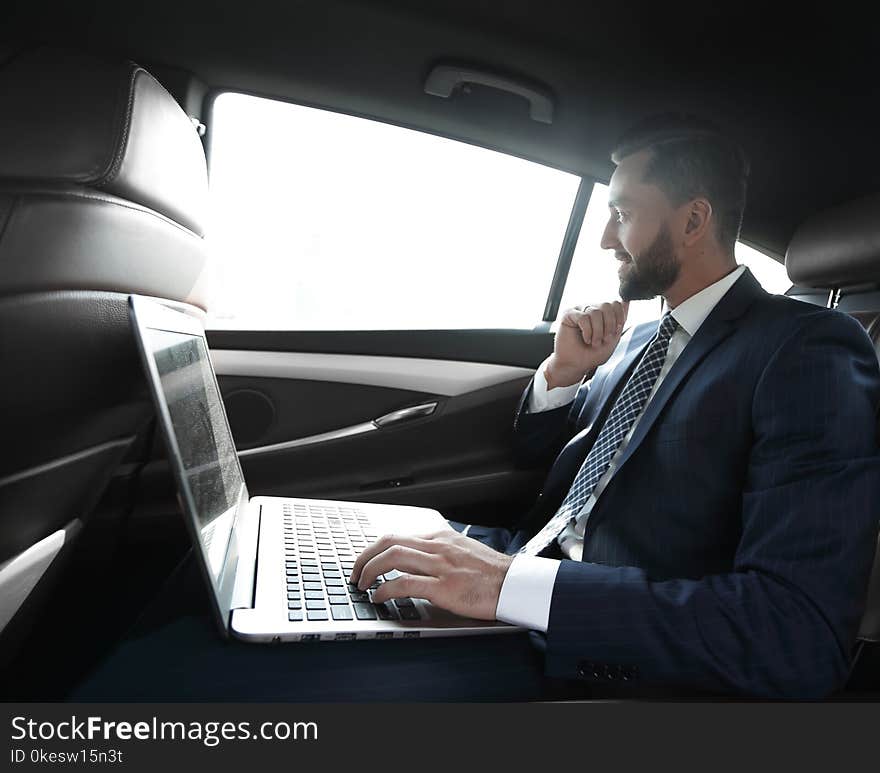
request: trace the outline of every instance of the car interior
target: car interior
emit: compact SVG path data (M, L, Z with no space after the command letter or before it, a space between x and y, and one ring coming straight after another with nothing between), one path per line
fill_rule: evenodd
M604 256L587 224L594 208L607 215L603 193L614 167L608 156L618 134L644 115L678 110L710 118L742 144L752 164L741 242L743 253L783 278L771 291L850 314L862 324L880 354L880 175L869 97L876 91L872 33L827 10L805 5L778 21L728 3L682 11L647 3L348 0L302 1L6 3L0 36L0 419L0 693L4 700L62 700L122 639L190 548L131 326L128 295L152 296L203 321L250 494L418 505L466 523L509 526L535 501L544 471L516 466L512 450L513 417L522 391L550 351L558 314L585 293ZM849 683L832 700L880 699L880 557L875 562ZM524 174L497 190L451 173L449 186L428 161L403 163L407 188L394 198L394 153L410 153L409 140L431 153L486 159L485 175ZM345 131L396 131L369 159ZM337 262L331 244L364 246L352 264ZM533 195L528 181L546 177L557 188ZM234 137L234 113L254 109ZM284 272L270 276L261 267L284 263ZM489 211L495 194L508 210ZM302 232L276 249L274 240Z

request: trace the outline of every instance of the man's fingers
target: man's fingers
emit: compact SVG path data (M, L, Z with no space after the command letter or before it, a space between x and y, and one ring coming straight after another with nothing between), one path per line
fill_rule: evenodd
M582 339L586 346L591 346L593 331L591 318L588 313L582 313L577 321L577 325L580 330Z
M563 316L560 324L577 329L586 345L589 345L589 339L591 336L591 329L587 312L578 308L573 308L566 311Z
M618 302L606 303L596 306L588 306L582 309L576 308L569 309L562 314L560 325L579 329L583 341L586 346L601 346L622 333L628 313L629 302Z
M365 564L358 580L358 586L362 590L368 587L376 580L378 576L394 570L420 575L431 575L436 573L437 557L433 555L406 546L395 545L380 553Z
M561 325L575 328L579 328L579 319L583 312L576 308L572 308L565 311L562 316L560 322Z
M357 557L350 573L350 582L357 583L361 572L366 563L379 554L393 546L400 545L424 552L433 552L438 548L430 543L434 536L432 533L429 537L405 536L390 534L384 535L366 547Z
M365 563L358 579L358 587L362 590L370 586L380 574L396 570L419 575L431 575L436 571L437 559L435 555L400 545L395 545L385 550Z
M432 532L421 535L421 538L425 540L435 540L440 538L453 536L459 533L450 526L438 529Z
M614 304L603 304L602 311L603 311L604 327L604 331L603 342L607 342L613 338L618 332L617 325L617 319Z
M621 302L615 302L614 306L617 329L617 334L621 333L625 324L627 313L626 304Z
M417 598L426 599L433 602L439 582L434 577L404 575L395 579L384 582L371 594L373 603L382 603L391 599L402 598Z
M590 315L593 326L593 331L592 346L601 346L606 334L605 318L602 306L592 310Z
M582 309L578 307L574 307L565 311L562 316L560 321L561 325L568 326L574 328L580 328L583 321L585 320L589 321L589 313L590 307L585 307Z
M605 316L602 307L591 309L590 316L593 330L592 345L597 346L601 345L606 335Z

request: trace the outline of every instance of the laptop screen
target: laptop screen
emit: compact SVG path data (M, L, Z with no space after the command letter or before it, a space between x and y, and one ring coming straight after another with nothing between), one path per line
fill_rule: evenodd
M235 519L235 515L244 480L203 337L149 327L145 329L145 347L155 363L179 452L183 483L188 490L197 519L197 530L206 563L218 588Z

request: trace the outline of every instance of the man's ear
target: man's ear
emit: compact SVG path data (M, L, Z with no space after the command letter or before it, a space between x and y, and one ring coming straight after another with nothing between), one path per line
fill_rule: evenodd
M687 211L687 219L684 237L685 245L690 246L700 241L706 234L708 229L712 227L713 212L712 207L709 201L703 198L697 198L689 203Z

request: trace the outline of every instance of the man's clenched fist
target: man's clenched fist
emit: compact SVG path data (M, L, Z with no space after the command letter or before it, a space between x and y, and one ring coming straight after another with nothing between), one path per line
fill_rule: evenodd
M544 371L549 388L572 385L578 382L608 360L620 339L627 318L629 302L616 301L588 306L584 309L572 308L564 312L555 338L554 352L544 365Z

